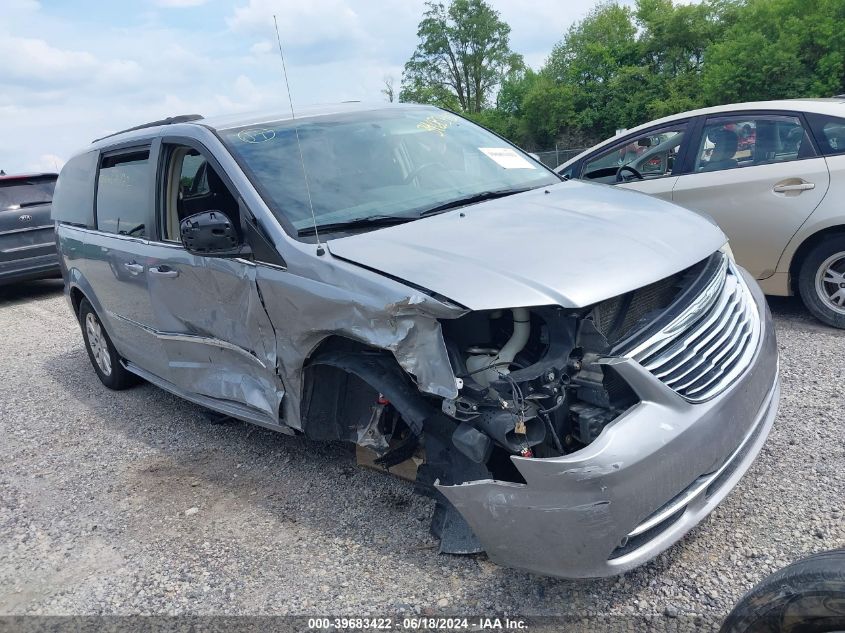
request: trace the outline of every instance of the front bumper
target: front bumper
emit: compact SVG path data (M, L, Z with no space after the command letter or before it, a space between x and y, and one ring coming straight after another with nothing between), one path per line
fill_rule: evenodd
M571 455L547 459L511 458L527 483L475 481L456 486L437 487L466 519L492 560L498 564L546 575L574 578L617 575L646 562L671 546L713 510L738 482L761 449L776 416L779 394L777 347L770 312L756 283L745 275L761 317L761 333L754 357L746 371L724 392L705 403L693 404L683 399L632 359L617 359L612 366L638 394L642 401L612 422L592 444Z

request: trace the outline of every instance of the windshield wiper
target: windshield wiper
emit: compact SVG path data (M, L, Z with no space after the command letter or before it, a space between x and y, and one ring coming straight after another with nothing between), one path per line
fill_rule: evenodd
M298 230L298 236L305 236L314 235L317 231L328 233L338 231L384 226L388 226L408 222L417 218L413 216L375 215L377 216L372 216L357 218L351 220L340 222L322 224L316 226L316 230L314 226L306 227Z
M21 208L40 205L50 204L52 202L49 200L44 200L42 201L32 201L19 203L19 207Z
M495 190L487 191L456 199L424 210L420 212L419 217L423 217L455 208L511 195L524 192L532 189L535 187L527 187L525 188Z

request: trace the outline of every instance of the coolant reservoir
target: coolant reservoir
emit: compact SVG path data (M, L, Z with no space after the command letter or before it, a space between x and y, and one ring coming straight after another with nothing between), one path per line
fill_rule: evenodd
M468 372L474 380L482 386L487 387L493 381L499 378L499 375L509 372L507 366L494 366L494 359L498 358L498 351L492 354L479 354L468 356L466 362Z
M501 376L509 373L508 367L518 353L522 351L529 339L530 333L530 316L527 308L516 308L512 310L513 316L513 333L508 341L501 350L484 350L484 353L473 354L467 357L466 361L468 372L476 382L486 387Z

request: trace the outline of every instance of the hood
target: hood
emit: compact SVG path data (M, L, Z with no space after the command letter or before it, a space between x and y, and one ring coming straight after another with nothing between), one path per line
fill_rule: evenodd
M577 181L567 182L465 207L420 220L330 241L326 244L333 255L434 291L473 310L557 304L569 308L583 307L638 288L671 275L709 256L727 241L721 230L700 216L664 201L637 192Z

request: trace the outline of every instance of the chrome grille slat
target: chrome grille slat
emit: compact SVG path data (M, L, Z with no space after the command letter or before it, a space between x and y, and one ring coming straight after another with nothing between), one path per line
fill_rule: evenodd
M713 397L728 387L748 367L760 335L760 317L751 293L736 267L726 259L706 284L703 291L670 323L625 355L638 362L653 375L688 401L701 402Z
M675 357L667 357L672 364L667 367L667 363L657 363L663 369L654 372L659 379L675 380L680 378L684 375L668 378L667 377L685 364L695 359L696 355L707 349L711 345L716 346L720 342L714 340L724 335L720 329L713 326L715 321L724 314L729 314L732 320L738 313L739 303L732 300L724 312L715 314L711 322L706 326L701 328L701 332L692 333L689 340L688 352L680 362L675 362ZM703 338L700 334L704 334Z
M725 293L720 299L718 304L706 318L702 320L696 330L688 337L682 337L661 354L650 354L651 358L643 360L645 365L650 371L654 367L664 365L686 350L695 352L699 342L700 335L710 331L712 336L718 335L718 329L711 328L725 310L733 310L739 302L738 297Z
M714 328L717 336L711 338L707 346L699 350L699 354L696 366L701 367L707 362L714 366L726 352L730 351L732 345L735 341L736 336L741 332L747 321L747 316L743 310L741 311L736 311L724 317L723 322L719 328ZM667 380L667 383L670 382L676 383L680 377Z
M723 256L717 271L699 295L695 297L685 311L664 328L628 353L628 357L635 357L641 360L658 353L664 346L669 346L677 340L677 335L694 325L693 321L697 320L702 315L709 313L713 305L721 296L726 279L727 261Z
M718 346L713 348L714 356L705 358L700 364L699 367L702 371L696 376L680 384L674 383L669 385L678 390L683 390L688 388L698 382L705 375L711 371L723 366L729 362L730 356L738 344L739 340L745 333L742 329L726 329L723 339ZM724 360L724 364L719 362Z
M741 340L733 352L717 370L717 373L703 384L699 386L689 389L688 394L693 395L702 391L712 384L723 375L732 369L732 363L745 351L746 345L751 336L751 332L747 331L740 336Z

